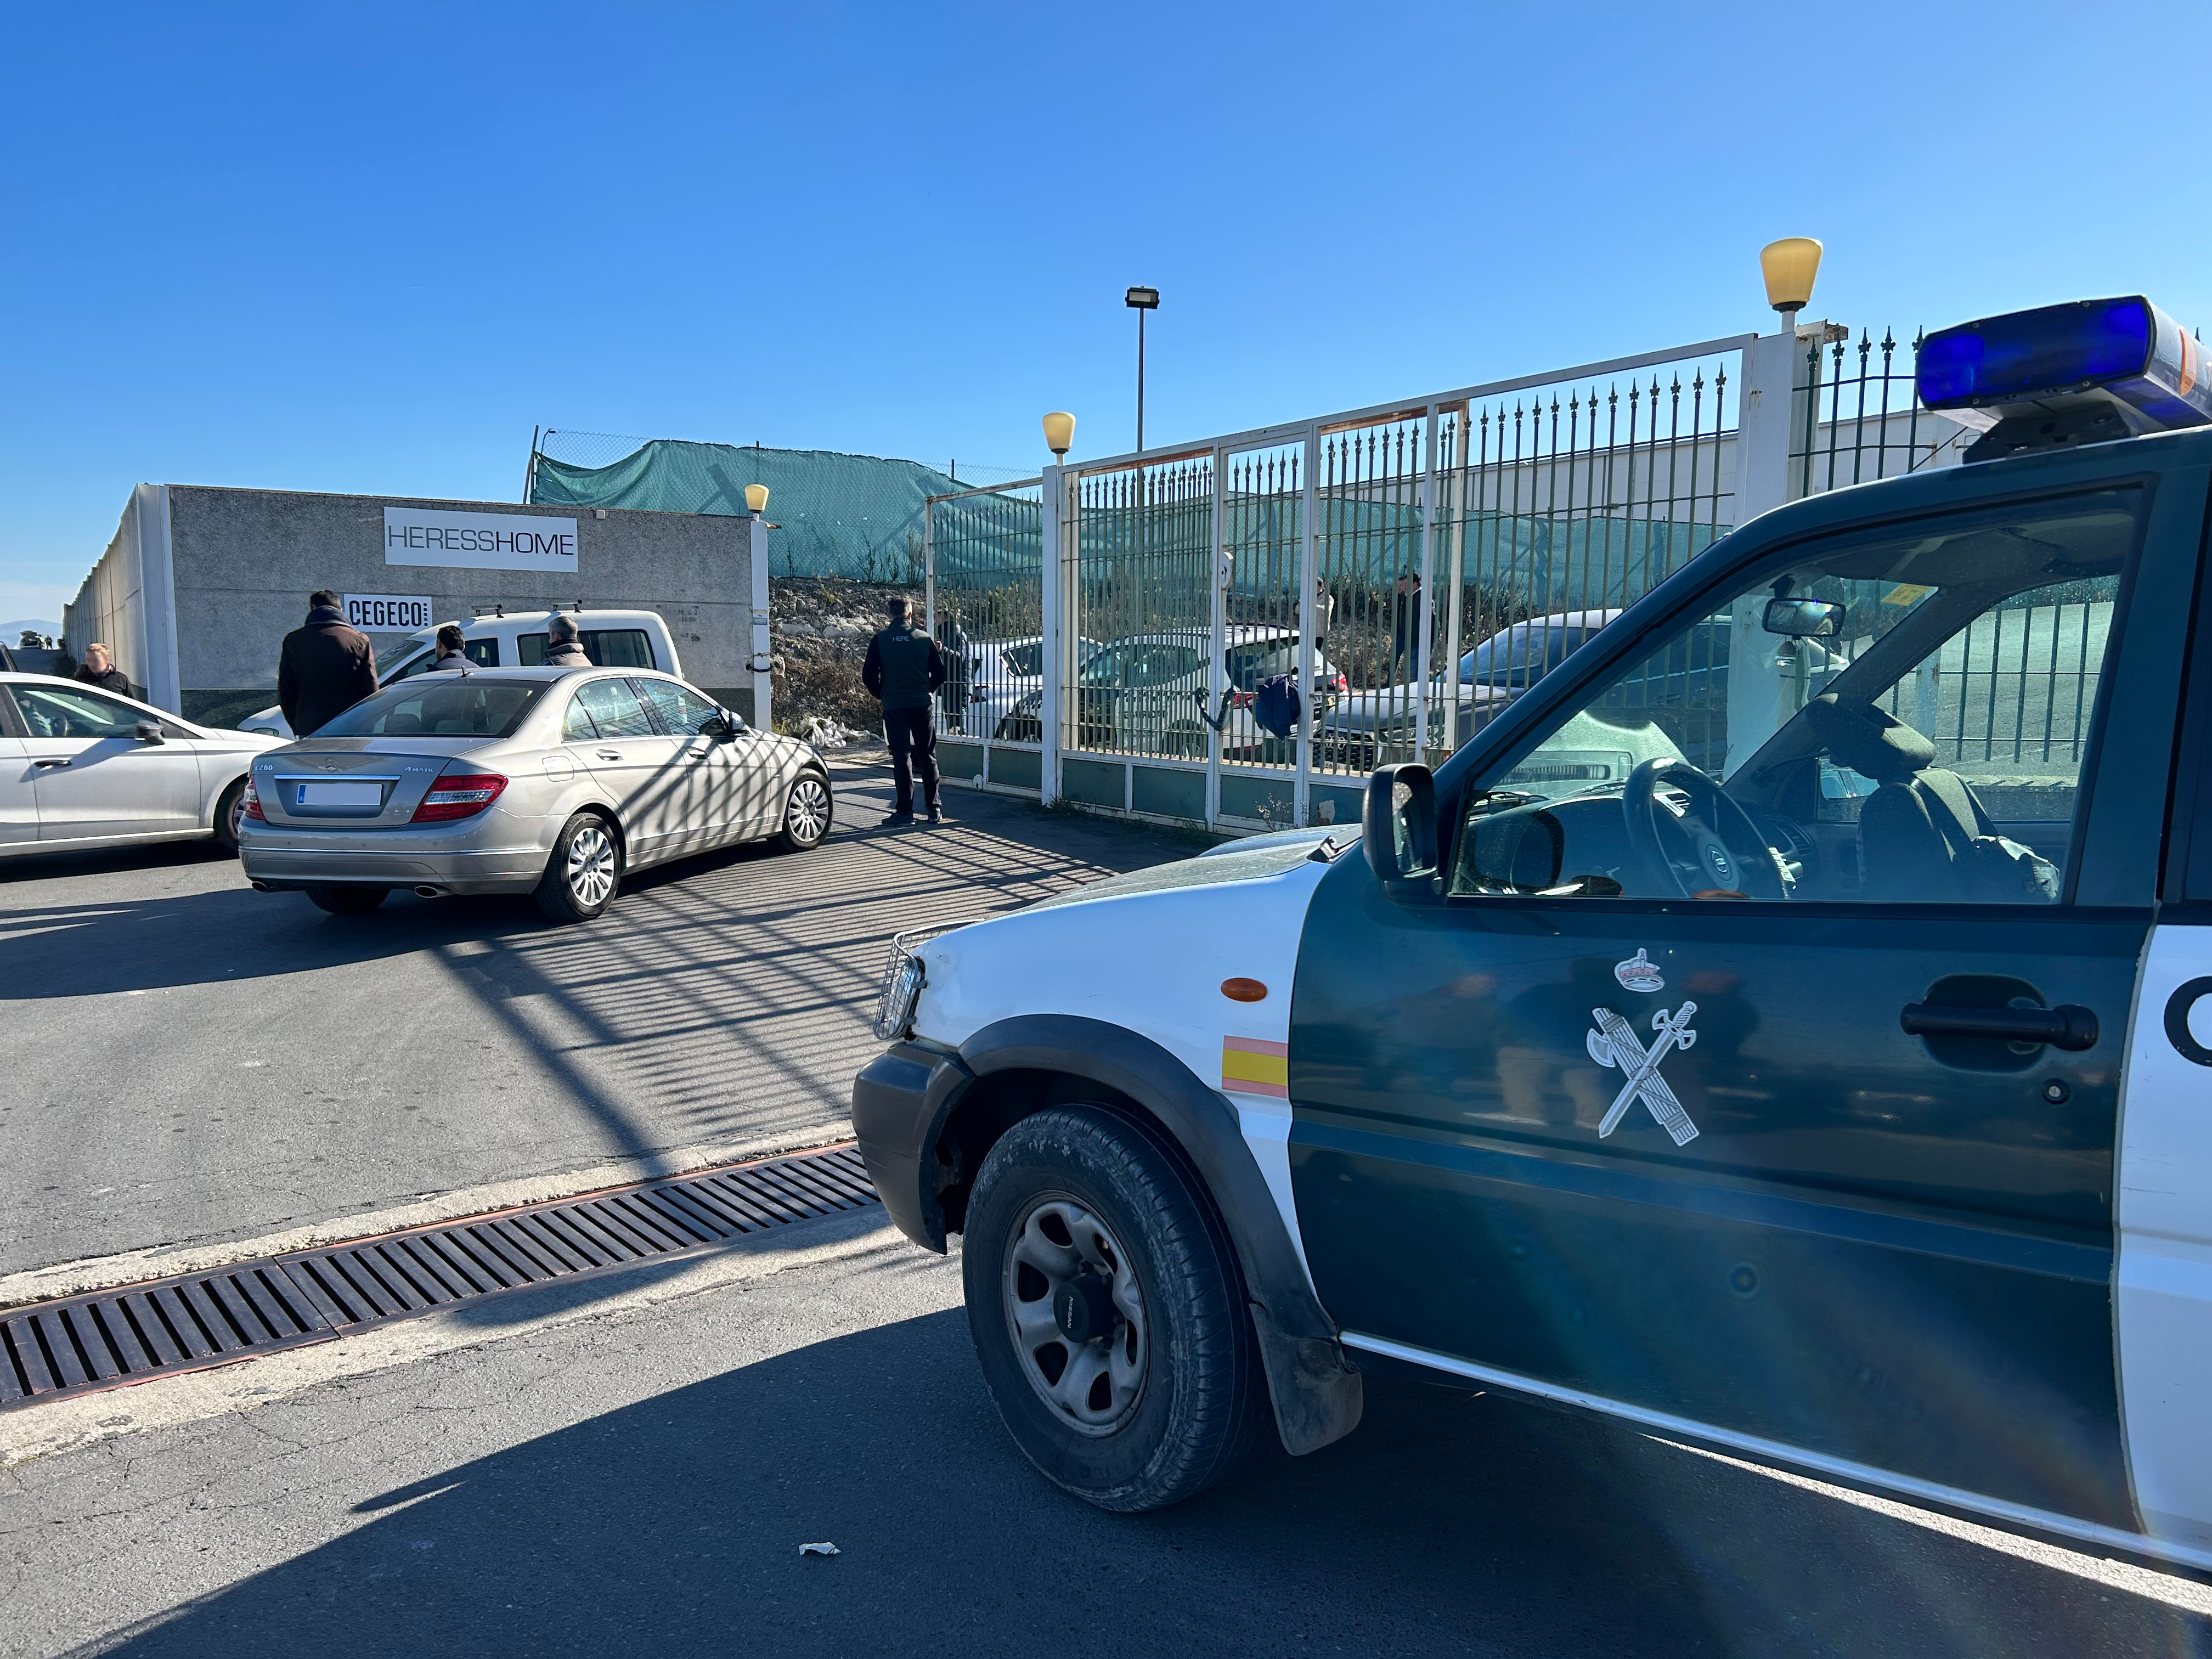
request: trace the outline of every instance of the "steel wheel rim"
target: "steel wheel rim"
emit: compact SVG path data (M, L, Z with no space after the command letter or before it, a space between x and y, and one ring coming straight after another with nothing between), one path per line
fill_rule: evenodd
M569 841L566 866L566 881L572 894L583 906L591 907L603 903L612 892L615 873L615 854L611 837L595 823L581 828Z
M810 843L817 840L827 831L829 809L826 792L817 780L809 778L801 780L792 790L787 808L787 826L794 839Z
M1122 1428L1142 1400L1149 1364L1149 1322L1140 1289L1127 1254L1098 1216L1070 1197L1049 1196L1031 1203L1009 1241L1000 1281L1006 1326L1023 1374L1055 1421L1087 1437L1108 1437ZM1054 1307L1062 1286L1084 1279L1103 1281L1114 1313L1111 1333L1085 1342L1073 1342L1062 1328Z

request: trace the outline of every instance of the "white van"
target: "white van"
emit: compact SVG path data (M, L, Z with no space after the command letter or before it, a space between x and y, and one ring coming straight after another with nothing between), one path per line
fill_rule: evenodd
M571 611L578 625L582 647L594 666L655 669L680 678L684 672L670 631L658 613L639 610ZM544 663L550 610L478 616L462 623L465 638L465 653L474 665L484 667L536 666ZM418 631L378 663L379 685L388 685L429 669L435 658L436 625ZM294 736L279 707L273 706L242 720L241 729L289 738Z

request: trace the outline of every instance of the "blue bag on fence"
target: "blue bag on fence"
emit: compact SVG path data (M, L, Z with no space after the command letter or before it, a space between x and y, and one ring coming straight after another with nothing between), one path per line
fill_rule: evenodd
M1252 707L1254 717L1258 726L1278 738L1292 737L1300 722L1302 708L1295 678L1292 674L1279 674L1262 680L1255 689Z

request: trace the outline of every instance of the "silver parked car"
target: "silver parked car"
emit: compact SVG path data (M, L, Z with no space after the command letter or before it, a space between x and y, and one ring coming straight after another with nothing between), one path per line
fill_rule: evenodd
M530 893L556 921L588 921L605 909L624 871L769 836L790 851L817 847L831 827L833 800L827 769L807 744L757 729L672 676L638 670L537 668L427 674L378 692L307 738L256 762L240 825L245 873L259 890L304 890L324 910L354 915L374 909L394 887L425 895Z
M0 672L0 857L210 836L224 849L235 848L250 763L279 740L262 735L200 726L148 703L82 684L38 674Z

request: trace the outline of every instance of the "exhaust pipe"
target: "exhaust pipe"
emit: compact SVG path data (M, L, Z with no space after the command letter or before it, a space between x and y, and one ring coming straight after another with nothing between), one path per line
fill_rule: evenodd
M270 884L261 879L253 879L249 883L253 890L264 893L268 893L275 890Z
M433 885L423 884L414 887L413 891L417 896L426 899L432 899L445 896L444 890Z

